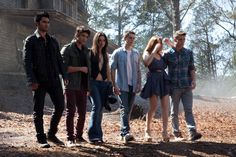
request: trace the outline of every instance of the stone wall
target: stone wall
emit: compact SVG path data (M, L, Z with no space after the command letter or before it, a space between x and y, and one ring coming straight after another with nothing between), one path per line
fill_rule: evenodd
M0 8L6 8L4 9L11 8L12 8L16 6L16 3L15 2L17 1L13 0L0 0Z
M1 63L0 70L2 72L10 72L8 71L15 72L16 70L16 59L17 59L15 42L16 38L16 27L14 23L8 19L6 18L1 18L0 21L0 34L1 38L0 39L0 50L1 54L0 57L0 65Z

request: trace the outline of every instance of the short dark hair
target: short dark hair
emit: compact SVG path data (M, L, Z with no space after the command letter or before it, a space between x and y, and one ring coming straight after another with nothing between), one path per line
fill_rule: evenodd
M124 38L125 40L130 34L134 34L135 36L135 32L131 30L127 31L125 31L124 36L123 34Z
M89 37L91 33L89 29L82 25L81 26L77 26L76 29L75 36L78 34L83 33L87 33Z
M34 22L40 22L43 16L44 17L45 17L49 19L49 14L48 13L44 11L45 12L41 12L37 13L37 14L34 18Z
M89 29L84 26L78 26L76 27L76 31L78 34L83 33L87 33L90 37L90 33L91 33Z

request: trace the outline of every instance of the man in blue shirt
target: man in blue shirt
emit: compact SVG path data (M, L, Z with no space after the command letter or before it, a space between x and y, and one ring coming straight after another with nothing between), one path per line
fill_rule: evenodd
M177 141L178 140L182 140L183 138L179 129L178 113L180 100L182 100L183 105L185 114L185 118L187 126L189 133L189 140L193 141L201 138L202 135L196 131L196 126L193 114L192 112L193 98L192 90L196 87L195 69L194 62L193 53L191 50L184 48L185 39L186 33L180 30L175 32L174 37L174 43L175 41L174 47L169 50L170 51L163 56L168 66L168 73L171 80L171 92L170 94L172 99L171 108L171 117L172 123L173 133Z
M141 88L141 82L140 59L140 55L137 50L133 49L135 38L135 33L132 31L127 31L124 36L125 44L124 46L117 49L113 52L111 60L111 76L115 94L120 96L122 102L120 105L121 130L120 134L125 143L134 139L133 135L131 135L130 130L129 122L134 100L135 98L135 93L136 93L140 92Z

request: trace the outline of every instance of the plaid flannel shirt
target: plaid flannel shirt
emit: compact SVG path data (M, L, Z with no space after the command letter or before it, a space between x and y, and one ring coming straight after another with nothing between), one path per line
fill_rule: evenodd
M176 49L172 48L164 55L164 59L168 66L168 72L171 82L171 87L174 88L186 88L191 86L191 71L194 70L195 70L193 54L194 53L190 50L185 48L183 48L178 52L177 53Z

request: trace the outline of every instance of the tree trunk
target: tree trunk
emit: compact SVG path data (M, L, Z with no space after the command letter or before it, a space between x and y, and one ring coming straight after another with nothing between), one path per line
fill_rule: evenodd
M172 9L172 13L173 31L174 32L178 30L180 30L181 26L180 19L180 10L179 8L180 4L180 0L171 0Z
M120 0L118 2L118 45L121 46L122 34L121 29L122 31L122 24L121 9L121 4Z

